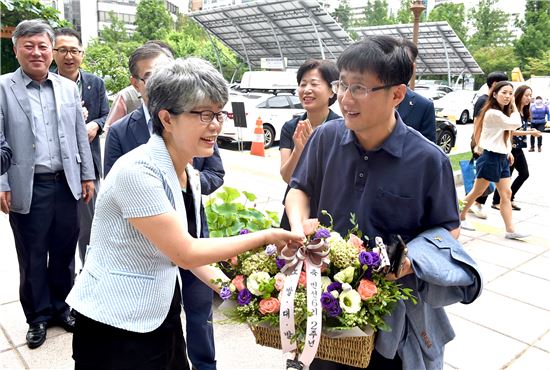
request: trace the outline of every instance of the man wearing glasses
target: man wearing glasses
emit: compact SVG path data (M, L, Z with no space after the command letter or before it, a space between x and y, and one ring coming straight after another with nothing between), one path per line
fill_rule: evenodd
M143 103L141 107L125 116L110 126L105 144L105 155L104 168L106 177L112 167L121 156L147 142L152 134L152 124L147 106L148 100L146 82L156 67L174 58L172 52L165 47L154 42L149 42L134 51L129 60L129 67L131 75L131 84L140 93ZM186 333L194 339L187 341L187 351L194 369L203 370L216 370L215 352L212 319L212 308L213 292L189 271L180 268L180 273L182 280L182 299L186 317ZM194 158L192 166L200 172L201 190L202 194L207 195L218 189L223 183L223 178L225 174L218 148L215 145L213 156L205 158ZM216 120L221 124L226 117L226 112L194 111L189 113L200 115L200 120L206 124ZM201 237L208 237L208 227L203 207L201 202Z
M405 125L395 110L406 95L407 84L412 75L413 65L401 40L386 36L377 36L349 45L338 58L339 80L332 83L344 118L328 122L316 129L307 143L291 179L285 205L292 231L304 233L303 222L309 218L318 218L322 224L329 225L334 219L334 230L345 236L354 226L350 220L350 214L355 214L358 228L367 236L371 248L377 235L388 241L391 234L400 234L410 247L399 282L405 287L412 289L418 303L400 301L386 320L392 331L378 333L369 369L434 369L443 367L443 346L455 336L442 306L458 302L469 303L477 297L481 289L481 279L473 263L456 240L460 224L453 175L449 159L437 146L423 138L419 132ZM317 359L310 366L310 370L355 369L344 365ZM325 210L331 215L331 219L323 214ZM388 275L388 279L396 280L395 276ZM441 245L434 244L439 240L443 241Z
M100 138L109 110L109 106L105 86L102 79L92 74L82 71L80 67L83 60L84 53L80 36L75 30L68 28L55 29L55 45L53 51L53 55L57 68L56 73L75 82L78 88L80 98L83 109L84 118L94 165L95 177L94 187L95 191L90 202L86 203L82 201L79 202L80 228L78 246L80 259L83 265L90 238L92 220L94 215L96 196L99 190L99 180L103 176L101 155Z

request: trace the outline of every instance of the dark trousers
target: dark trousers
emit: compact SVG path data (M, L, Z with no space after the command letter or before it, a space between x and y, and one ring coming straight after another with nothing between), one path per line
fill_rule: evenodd
M544 132L545 128L545 124L543 123L541 124L531 124L531 127L541 132ZM531 135L530 138L530 142L531 148L534 148L535 146L535 137ZM541 136L537 138L537 144L538 148L541 148L542 144L543 137Z
M81 198L78 203L79 212L80 220L80 230L78 240L78 246L79 256L83 266L86 253L90 240L91 228L92 222L95 212L95 204L98 192L99 192L99 181L95 180L94 183L94 193L91 200L86 204ZM96 174L96 178L100 178L98 174Z
M515 168L518 172L518 175L511 185L512 194L511 198L512 202L517 192L529 176L529 171L527 162L522 148L512 148L512 154L514 158L514 162L510 169L512 173ZM497 189L495 190L493 198L493 204L500 204L500 196Z
M14 236L19 265L20 279L20 300L28 323L33 324L46 321L66 315L69 310L65 300L74 283L74 259L79 227L79 220L77 208L77 201L73 196L64 177L55 180L45 181L34 181L31 209L28 214L10 212L9 219Z
M216 365L212 313L213 291L188 270L180 269L180 273L182 280L182 299L186 318L187 352L193 368L199 370L216 370Z
M373 350L369 364L365 369L372 370L402 370L402 361L398 355L393 359L388 359L379 354L376 350ZM359 370L363 368L361 368L345 365L325 360L321 360L316 358L311 364L309 368L311 370Z

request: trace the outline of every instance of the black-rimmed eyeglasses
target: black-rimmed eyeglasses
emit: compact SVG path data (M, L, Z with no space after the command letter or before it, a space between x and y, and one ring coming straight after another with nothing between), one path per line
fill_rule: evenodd
M365 97L370 93L380 90L389 88L396 85L386 85L370 88L367 87L361 84L351 84L349 85L341 81L332 81L331 84L332 90L335 94L340 95L344 95L349 89L351 96L355 99L359 99Z
M210 110L204 110L202 111L186 111L177 113L169 111L170 113L175 114L188 113L192 114L199 115L201 122L209 124L213 122L216 117L216 121L221 124L225 121L228 115L228 111L224 111L214 112Z
M67 55L67 53L69 53L73 56L77 56L79 55L84 51L76 48L66 49L68 48L54 48L53 50L62 55L63 56Z

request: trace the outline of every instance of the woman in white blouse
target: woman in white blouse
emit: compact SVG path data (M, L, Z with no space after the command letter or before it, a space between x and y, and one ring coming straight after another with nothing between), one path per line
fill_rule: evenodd
M505 237L509 239L517 239L526 238L528 234L517 232L512 222L510 166L513 162L513 157L511 153L511 132L515 130L520 126L521 118L515 104L513 92L513 85L507 81L503 81L496 84L489 93L489 97L474 125L474 138L478 148L483 153L476 161L477 176L472 189L464 199L464 206L460 213L461 227L467 230L474 230L466 221L466 214L476 198L483 194L490 182L494 182L501 198L500 203L500 212L505 224L506 232Z

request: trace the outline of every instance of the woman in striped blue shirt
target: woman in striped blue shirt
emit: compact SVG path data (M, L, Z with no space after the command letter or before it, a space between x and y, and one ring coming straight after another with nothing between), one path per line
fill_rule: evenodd
M284 244L290 241L300 241L304 236L278 229L273 229L227 238L197 239L200 232L200 181L198 172L189 165L194 157L210 156L227 113L221 110L228 99L228 88L223 76L207 62L197 58L171 61L157 68L147 82L148 106L153 122L153 135L147 143L126 154L117 161L104 181L97 200L91 238L83 270L67 300L75 312L76 325L73 340L73 355L76 370L93 369L189 369L180 317L180 292L178 280L178 266L191 270L208 285L212 279L227 278L209 264L269 243Z

